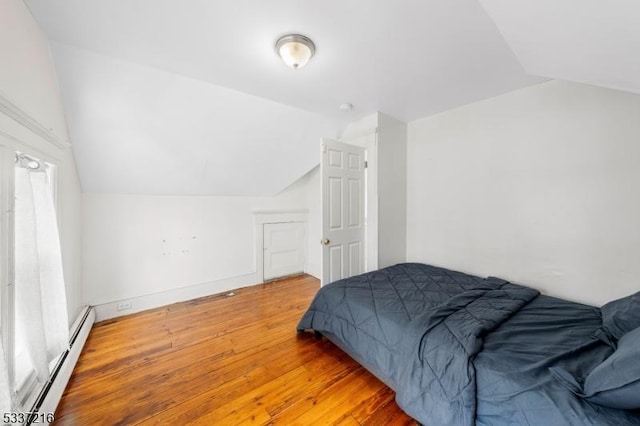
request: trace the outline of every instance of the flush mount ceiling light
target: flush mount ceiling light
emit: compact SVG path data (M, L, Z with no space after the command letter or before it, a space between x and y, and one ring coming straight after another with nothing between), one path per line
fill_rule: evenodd
M278 39L276 43L276 50L286 64L294 69L301 68L311 59L315 52L315 45L308 37L298 34L289 34Z

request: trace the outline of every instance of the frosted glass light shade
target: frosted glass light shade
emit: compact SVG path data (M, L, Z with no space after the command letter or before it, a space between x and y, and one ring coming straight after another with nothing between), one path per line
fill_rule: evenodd
M280 38L276 44L276 50L286 64L295 69L303 67L311 58L315 52L315 46L309 38L298 34L292 34Z

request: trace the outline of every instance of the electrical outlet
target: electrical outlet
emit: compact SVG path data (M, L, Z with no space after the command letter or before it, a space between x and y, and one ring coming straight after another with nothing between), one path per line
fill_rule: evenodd
M119 311L128 310L132 308L132 303L128 301L126 302L122 302L117 304L117 310Z

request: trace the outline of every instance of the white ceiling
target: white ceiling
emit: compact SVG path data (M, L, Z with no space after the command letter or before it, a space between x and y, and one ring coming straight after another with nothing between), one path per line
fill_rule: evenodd
M392 1L344 0L307 1L293 0L51 0L28 0L29 6L50 39L228 87L321 114L338 118L338 104L351 101L363 116L379 110L407 122L474 100L511 90L531 82L477 0L396 0ZM316 55L305 69L293 70L286 67L275 53L274 46L277 37L289 32L300 32L312 38L317 46Z
M318 163L319 139L323 136L336 136L340 129L339 123L309 112L190 78L52 42L52 49L57 65L65 112L70 119L70 135L84 191L100 193L245 195L272 194L288 186Z
M478 0L400 0L396 1L344 0L307 1L293 0L27 0L27 4L53 44L53 54L60 78L67 120L85 192L247 194L264 195L278 192L318 162L318 137L334 135L345 123L377 111L408 121L542 81L527 75ZM300 32L314 39L318 53L303 70L288 69L275 54L273 45L278 37L289 32ZM352 102L356 110L346 114L338 111L338 104Z
M480 0L525 69L530 74L591 84L616 89L640 93L640 1L636 0L494 0Z

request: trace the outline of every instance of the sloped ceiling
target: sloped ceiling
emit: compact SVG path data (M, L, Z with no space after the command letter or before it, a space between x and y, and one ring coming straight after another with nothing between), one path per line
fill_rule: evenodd
M610 1L592 0L480 0L525 69L529 74L574 81L621 90L640 93L640 0L614 0Z
M377 111L408 121L542 81L527 75L478 0L401 0L397 1L331 0L314 2L295 0L56 0L27 0L27 4L52 43L70 133L84 190L88 192L134 193L269 195L281 190L319 161L319 137L336 135L346 123ZM278 37L289 32L300 32L313 38L318 52L305 69L289 70L275 54L273 45ZM352 102L356 109L347 115L337 110L340 103Z
M84 190L98 193L247 195L272 194L287 186L317 164L320 136L336 136L340 128L339 123L306 111L198 80L56 43L52 43L75 155Z

